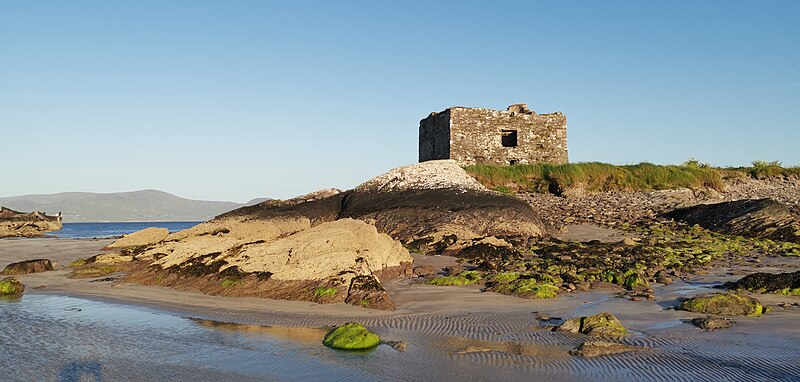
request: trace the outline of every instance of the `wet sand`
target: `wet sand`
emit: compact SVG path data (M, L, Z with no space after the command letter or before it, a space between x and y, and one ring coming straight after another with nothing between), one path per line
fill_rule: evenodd
M736 317L737 325L731 329L709 332L701 330L686 322L697 315L672 309L680 298L716 290L712 286L737 279L753 269L745 265L736 269L716 269L709 274L666 286L654 285L656 300L635 302L616 297L613 291L597 291L569 294L554 300L526 300L489 292L482 293L478 286L440 287L418 284L414 279L397 279L384 285L399 308L393 312L374 311L343 304L320 305L312 303L209 296L166 288L67 278L66 265L73 260L96 254L112 240L35 239L31 240L0 240L0 265L31 258L48 258L57 263L55 271L19 276L27 286L26 294L76 296L97 300L151 307L198 320L202 325L227 330L265 331L312 347L315 341L321 347L322 328L353 320L362 322L387 340L400 340L408 342L408 352L397 352L385 345L372 356L373 367L389 380L439 379L450 380L527 380L536 379L559 380L798 380L800 374L800 306L779 307L780 302L800 302L800 298L771 295L756 296L763 302L775 310L764 317ZM633 334L625 343L647 347L645 351L590 359L570 356L567 352L589 337L548 331L541 326L557 324L558 320L538 322L537 313L559 319L599 313L603 311L614 313ZM800 258L768 258L760 271L788 271L800 269ZM447 265L455 260L445 257L416 257L415 262Z

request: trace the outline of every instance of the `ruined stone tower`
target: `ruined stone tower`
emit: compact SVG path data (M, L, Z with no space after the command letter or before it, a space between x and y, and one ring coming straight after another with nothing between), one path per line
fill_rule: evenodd
M566 128L566 118L562 113L538 114L531 110L524 104L514 104L503 111L480 108L451 107L441 112L434 112L420 121L419 132L419 162L440 159L453 159L463 166L475 164L491 164L506 165L543 162L552 163L568 163Z

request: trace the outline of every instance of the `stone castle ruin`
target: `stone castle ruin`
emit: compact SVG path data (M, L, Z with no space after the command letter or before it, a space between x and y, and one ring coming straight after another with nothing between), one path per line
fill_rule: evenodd
M566 118L562 113L538 114L528 108L527 104L513 104L503 111L480 108L451 107L441 112L434 112L420 121L419 132L419 162L441 159L453 159L463 166L477 164L508 165L545 162L559 164L568 162L566 127Z

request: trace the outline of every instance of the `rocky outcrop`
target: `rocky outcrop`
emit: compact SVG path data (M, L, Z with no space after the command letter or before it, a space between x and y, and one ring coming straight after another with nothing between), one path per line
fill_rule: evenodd
M309 218L296 216L252 221L230 217L217 219L171 235L160 244L133 250L135 259L148 262L150 266L129 276L130 281L159 284L198 290L213 294L255 296L281 299L314 301L322 303L347 302L357 306L379 309L394 309L394 305L380 285L379 276L390 274L399 275L411 272L410 265L413 260L405 248L385 234L378 233L375 227L359 220L343 219L312 225Z
M150 227L124 236L106 247L109 249L116 249L151 245L159 243L168 237L169 233L168 229L162 228Z
M273 200L231 211L190 229L168 235L156 243L137 242L138 246L115 244L137 260L149 262L151 266L128 279L140 282L159 279L159 285L178 286L187 282L159 272L205 280L201 289L209 293L250 295L321 302L345 302L358 306L393 310L394 305L379 282L400 275L411 275L411 258L404 244L421 252L455 254L478 243L505 246L524 244L543 233L532 208L520 199L486 190L451 160L428 162L394 169L349 191L330 189L283 201ZM212 285L225 281L226 288ZM145 235L137 232L131 238Z
M53 271L53 266L50 260L46 259L33 259L9 264L3 269L2 274L10 275L14 275L34 273L49 271Z
M380 230L421 253L456 255L463 250L489 237L504 239L505 244L514 243L519 244L542 235L543 229L533 209L522 200L508 195L488 191L451 160L425 162L392 170L360 185L344 198L340 216L356 218L372 223Z
M164 269L173 268L178 270L198 261L205 265L220 261L225 263L219 267L219 273L234 268L237 272L248 273L269 272L271 280L315 280L352 274L347 283L356 275L371 274L388 267L395 267L412 261L407 251L398 243L387 236L377 232L375 227L354 219L342 219L311 227L298 222L262 222L258 227L265 228L259 236L251 236L241 230L256 229L245 222L214 221L212 225L220 225L228 228L214 235L189 236L180 240L166 242L142 253L138 258L159 258L152 263Z
M62 221L60 216L49 216L37 211L29 213L22 213L4 207L0 207L0 238L5 237L36 237L41 236L46 233L62 229Z
M696 206L678 209L664 214L665 217L685 222L691 225L697 224L709 230L731 234L752 237L767 238L775 240L800 243L800 215L790 210L786 205L770 199L759 199L757 200L744 200Z
M272 201L232 211L217 218L234 217L247 220L308 219L311 225L343 218L351 218L365 221L376 226L379 232L384 233L414 249L424 253L453 255L492 236L497 240L504 239L502 243L526 243L529 239L542 236L542 228L533 209L522 200L511 196L488 191L450 159L426 162L398 168L374 178L349 191L329 190L285 201Z
M717 315L738 316L759 316L768 312L769 308L765 307L757 300L751 297L732 293L716 293L694 297L684 301L680 305L680 309L692 312Z
M797 272L773 274L767 273L756 273L748 275L735 282L727 286L733 290L742 290L759 293L774 293L788 295L795 295L800 296L800 271Z

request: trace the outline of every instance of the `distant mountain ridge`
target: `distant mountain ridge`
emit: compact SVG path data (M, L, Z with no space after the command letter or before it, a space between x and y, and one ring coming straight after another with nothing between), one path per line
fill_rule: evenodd
M257 198L243 204L234 202L198 200L188 199L157 190L141 190L131 192L109 193L70 192L51 194L26 195L9 197L0 197L0 205L19 211L41 211L52 215L61 212L65 222L110 222L139 221L204 221L231 210L263 201L270 198Z

